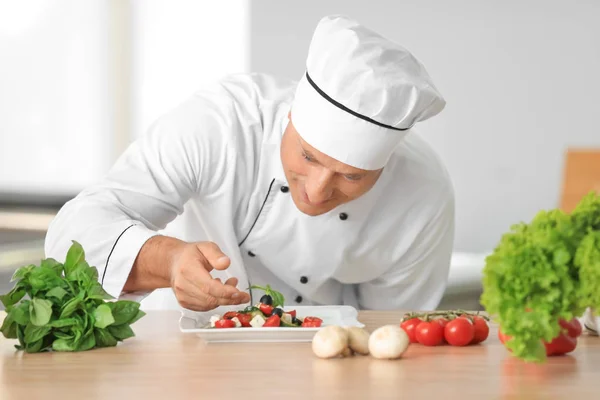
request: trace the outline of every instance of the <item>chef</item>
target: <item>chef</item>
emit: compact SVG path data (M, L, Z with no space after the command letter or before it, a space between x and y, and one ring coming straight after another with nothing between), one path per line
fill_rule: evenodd
M205 312L219 307L259 302L262 292L248 287L267 284L284 295L286 306L348 304L361 309L435 309L445 291L454 237L454 197L451 181L440 159L416 131L417 124L440 113L446 103L423 66L409 51L345 16L330 16L319 21L309 47L305 71L297 83L258 73L232 75L202 89L154 122L148 133L131 144L102 181L87 188L63 206L49 227L45 244L46 256L62 260L74 239L83 245L88 262L99 269L99 279L108 293L115 297L139 296L149 308L182 308Z

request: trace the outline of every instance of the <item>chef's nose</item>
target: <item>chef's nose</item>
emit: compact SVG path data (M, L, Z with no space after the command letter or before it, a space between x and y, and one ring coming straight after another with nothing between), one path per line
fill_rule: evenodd
M305 185L307 196L310 202L315 205L318 205L325 202L331 198L333 191L332 183L333 183L334 172L330 171L325 168L314 168L308 176Z

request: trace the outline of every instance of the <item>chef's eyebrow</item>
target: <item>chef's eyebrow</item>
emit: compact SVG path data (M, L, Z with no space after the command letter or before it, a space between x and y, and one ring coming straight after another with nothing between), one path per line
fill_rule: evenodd
M310 151L306 150L300 141L299 140L299 144L305 156L311 159L311 161L316 163L321 164L314 156ZM365 176L367 174L363 173L352 173L346 174L342 172L338 172L338 173L347 177L351 179L359 179Z

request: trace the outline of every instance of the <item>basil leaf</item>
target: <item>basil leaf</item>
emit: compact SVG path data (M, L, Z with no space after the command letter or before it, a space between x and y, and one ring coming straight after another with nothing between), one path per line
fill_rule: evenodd
M59 352L66 352L75 351L75 344L73 339L66 339L62 338L60 339L56 339L52 344L52 349Z
M13 281L22 280L26 278L32 269L36 267L36 266L32 264L30 265L21 267L16 270L13 275L10 281L13 282Z
M77 281L84 284L89 283L89 277L85 271L90 267L86 261L81 261L66 273L66 280L73 282Z
M81 245L75 241L71 241L73 243L68 251L64 265L65 275L69 275L76 267L79 263L85 260L85 253Z
M110 347L115 346L117 345L117 341L116 339L108 330L104 329L100 329L96 328L94 331L97 346L100 347Z
M131 337L134 337L135 335L133 331L129 325L125 324L124 325L114 326L109 326L108 329L109 333L113 336L118 340L124 340Z
M0 300L4 305L6 307L12 306L18 302L25 296L26 292L25 290L18 285L17 285L13 287L13 289L6 294L0 296Z
M139 303L127 300L119 300L119 301L107 303L107 305L111 308L114 319L114 325L120 325L125 323L129 323L137 316L140 305Z
M25 300L20 303L11 310L12 315L14 320L19 324L25 326L30 322L30 313L29 308L30 300Z
M102 329L114 323L115 321L109 306L104 304L96 308L93 314L95 321L94 326Z
M71 334L65 333L66 332L55 331L54 334L55 337L61 339L66 339L71 340L75 337Z
M62 275L63 271L63 264L59 263L59 262L52 258L48 258L41 261L40 267L49 268L53 270L60 276Z
M58 300L62 300L62 299L67 293L64 289L58 286L51 289L46 293L46 297L54 297L58 299Z
M19 342L19 350L21 350L25 348L25 341L24 336L25 336L23 327L19 326L17 328L17 338Z
M32 289L37 290L46 290L63 284L62 278L52 268L44 267L34 268L30 273L29 280Z
M49 300L37 298L34 298L31 303L29 308L30 314L31 324L38 326L42 326L46 324L50 321L52 313L52 304Z
M7 314L3 321L2 325L0 328L0 332L8 339L16 339L17 337L17 326L18 326L11 313Z
M106 292L103 288L99 282L95 281L93 282L92 282L89 289L88 290L88 296L86 296L90 299L95 299L104 300L113 299L113 297Z
M91 331L85 335L79 344L79 345L76 349L76 351L84 351L88 350L92 348L96 345L96 341L95 336L93 331Z
M138 321L140 319L147 314L144 311L140 310L139 309L136 315L132 320L128 321L128 324L131 325Z
M48 334L52 329L48 326L36 326L32 324L28 324L24 331L24 339L25 343L30 343L35 342L41 339Z
M78 295L67 302L63 305L59 319L62 319L68 317L76 311L82 302L84 296L84 292L80 292Z
M25 351L29 353L36 353L42 350L43 344L43 339L40 339L36 341L31 343L26 343L25 347Z
M60 319L50 322L47 326L55 328L62 328L77 325L78 321L76 318L66 318L64 319Z

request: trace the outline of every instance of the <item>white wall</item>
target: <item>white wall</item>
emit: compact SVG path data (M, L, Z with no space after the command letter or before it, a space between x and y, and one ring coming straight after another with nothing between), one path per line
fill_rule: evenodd
M600 146L600 22L600 1L547 0L513 1L426 0L350 1L346 0L289 2L265 0L252 3L252 70L299 78L303 72L306 53L314 27L322 16L335 13L347 14L412 50L425 65L448 102L447 108L436 118L421 124L420 131L441 155L453 177L457 196L457 229L456 250L461 251L489 251L513 222L530 219L539 209L558 207L564 150L569 146Z
M245 72L249 70L249 0L217 1L175 0L132 0L133 64L133 134L134 138L144 134L157 117L188 98L203 84L212 81L230 73Z
M144 132L157 117L187 98L204 83L230 73L249 71L249 11L248 0L221 2L185 0L32 0L25 2L0 0L0 201L8 192L8 197L72 196L88 185L101 178L129 143Z
M0 192L18 192L28 194L61 194L68 193L97 178L108 166L111 143L107 61L108 47L106 28L108 21L108 3L100 0L82 2L77 0L41 0L24 2L0 0Z

